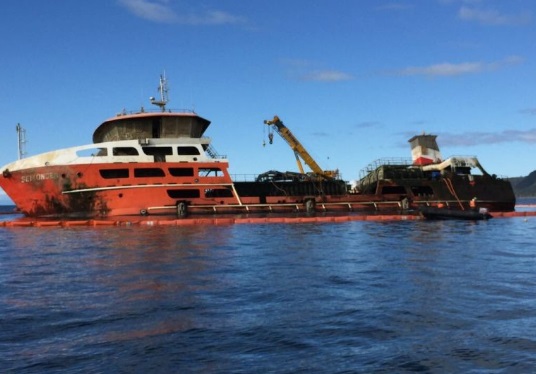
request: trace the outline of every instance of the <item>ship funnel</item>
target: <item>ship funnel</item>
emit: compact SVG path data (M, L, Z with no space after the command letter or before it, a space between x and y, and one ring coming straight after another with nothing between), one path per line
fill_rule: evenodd
M436 163L440 163L442 159L436 140L437 135L427 135L423 134L412 137L409 141L411 148L413 164L421 166Z

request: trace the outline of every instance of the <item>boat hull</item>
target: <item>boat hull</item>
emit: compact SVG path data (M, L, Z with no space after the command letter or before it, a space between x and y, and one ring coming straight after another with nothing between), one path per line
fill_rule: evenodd
M479 196L479 205L493 211L514 211L515 199L508 182L499 180L470 184L461 179L450 180L448 189L445 182L414 179L410 181L380 180L374 190L367 193L350 191L344 181L291 181L233 182L227 171L226 164L207 162L185 163L149 162L145 163L111 163L47 166L3 173L0 177L0 185L16 204L19 211L30 217L96 217L157 214L165 215L207 213L211 214L281 212L333 212L376 211L396 212L415 210L421 207L441 203L460 209L468 209L470 200L475 196ZM204 175L201 171L219 171L214 175ZM452 189L458 192L452 195Z
M178 214L180 207L186 207L188 213L214 213L303 212L323 211L346 212L356 210L400 210L400 201L387 201L381 196L368 196L346 193L344 182L293 182L287 183L251 182L233 183L224 168L221 176L198 176L198 170L216 169L214 163L196 163L191 176L172 176L169 171L184 168L184 163L138 163L118 166L117 164L102 164L63 166L50 166L6 173L0 177L0 185L14 202L21 213L31 217L97 217L157 214ZM162 170L163 176L135 176L138 170ZM128 169L128 178L119 178L122 170ZM117 172L118 178L102 178Z
M214 163L199 163L185 167L185 163L162 163L88 164L52 166L5 172L0 177L0 185L16 205L19 211L28 216L37 217L55 216L76 217L86 217L143 214L150 207L167 205L174 206L180 201L191 201L197 204L216 204L216 198L210 196L209 191L226 191L226 196L232 196L227 187L232 184L228 175L221 170L226 170L225 165L218 165L217 169ZM203 170L218 170L219 174L212 176L197 175ZM227 202L237 202L236 198L230 197ZM180 175L173 177L172 172Z

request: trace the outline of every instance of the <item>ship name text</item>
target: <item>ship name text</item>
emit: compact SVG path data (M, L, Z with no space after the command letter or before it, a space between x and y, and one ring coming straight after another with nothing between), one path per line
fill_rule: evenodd
M51 179L59 179L59 175L56 173L37 173L35 174L30 174L21 176L21 183L29 183Z

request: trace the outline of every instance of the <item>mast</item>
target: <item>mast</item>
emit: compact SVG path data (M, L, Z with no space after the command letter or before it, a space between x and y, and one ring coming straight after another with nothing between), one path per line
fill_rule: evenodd
M18 123L16 127L16 129L18 137L18 158L19 160L23 158L26 154L25 148L26 140L26 130Z
M162 112L165 112L165 107L168 101L168 92L167 81L164 73L163 75L160 75L160 80L158 89L160 96L160 100L155 99L154 97L150 97L150 100L153 105L156 105L160 107Z

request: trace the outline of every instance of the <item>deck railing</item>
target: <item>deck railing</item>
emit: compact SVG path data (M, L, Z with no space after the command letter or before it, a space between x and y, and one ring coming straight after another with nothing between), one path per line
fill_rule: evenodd
M382 158L376 160L372 162L360 171L359 178L362 179L367 176L371 172L376 170L380 167L386 165L412 165L412 159L408 158Z

